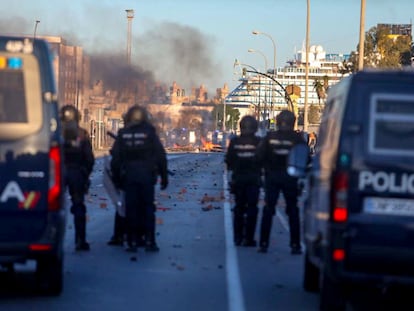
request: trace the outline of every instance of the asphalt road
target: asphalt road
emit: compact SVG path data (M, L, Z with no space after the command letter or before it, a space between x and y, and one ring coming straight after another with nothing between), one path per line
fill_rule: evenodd
M278 213L275 217L268 254L258 253L256 247L235 247L232 242L231 212L232 198L226 190L226 177L222 153L169 154L169 169L175 173L170 178L170 186L164 191L160 191L157 184L157 241L160 248L160 253L146 253L141 247L136 255L126 252L123 247L110 246L106 244L112 233L115 208L109 201L102 183L103 160L98 158L92 178L92 185L87 199L88 211L87 236L91 246L91 252L74 252L74 234L71 214L68 219L65 246L65 270L64 291L60 297L44 297L36 295L33 276L34 262L17 266L17 273L11 276L5 272L0 272L0 310L58 310L62 311L105 310L178 310L219 311L318 310L319 299L317 294L307 293L302 289L303 255L293 256L289 253L287 224L282 199L279 205ZM261 199L259 209L264 206Z

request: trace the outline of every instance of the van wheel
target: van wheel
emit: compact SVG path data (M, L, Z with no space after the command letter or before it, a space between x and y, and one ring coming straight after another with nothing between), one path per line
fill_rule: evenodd
M319 277L320 273L319 268L310 262L308 253L306 250L304 258L304 273L303 286L305 290L305 291L312 292L317 292L319 289Z
M61 294L63 287L63 258L56 256L42 258L37 260L36 273L36 277L39 291L42 294L50 296L57 296Z
M335 310L338 311L346 311L346 301L343 294L342 285L336 282L324 272L320 274L320 310L323 311Z

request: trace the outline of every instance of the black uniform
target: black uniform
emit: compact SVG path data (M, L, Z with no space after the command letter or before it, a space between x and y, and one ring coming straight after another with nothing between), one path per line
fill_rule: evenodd
M117 210L121 207L117 206L116 205L115 213L113 230L113 234L109 241L107 243L108 245L123 246L126 232L126 225L125 214L120 215L122 214ZM112 148L110 151L111 157L112 155ZM144 246L144 243L142 241L141 246ZM116 137L113 133L114 136L112 138L116 139ZM122 203L124 206L124 199ZM144 233L143 231L142 236ZM125 206L122 207L125 208Z
M168 185L167 164L166 152L158 136L154 127L147 121L146 117L141 115L145 113L140 106L133 106L127 113L127 120L130 114L132 119L128 121L127 126L119 131L117 138L112 149L111 169L115 185L125 192L126 221L127 237L129 248L126 250L135 251L138 243L138 228L145 227L146 251L159 251L155 241L155 221L154 186L157 181L157 176L161 175L161 189L165 189ZM134 112L139 116L135 119L133 119Z
M89 177L92 172L95 160L89 135L86 130L78 126L79 119L80 119L78 111L72 106L68 105L63 107L61 111L62 115L61 117L64 130L64 160L66 173L65 182L68 188L71 199L71 206L70 211L74 216L75 236L76 250L89 250L89 244L86 240L86 214L85 195L88 191L90 182ZM74 114L74 119L72 119L71 114Z
M268 248L273 217L275 213L275 208L281 191L282 192L286 203L286 212L289 218L290 236L290 244L293 254L301 254L300 237L300 227L299 210L297 204L298 193L298 179L287 174L287 158L290 150L295 144L302 143L306 143L302 135L293 130L295 119L294 115L289 111L282 111L278 116L277 120L278 130L274 131L268 132L262 143L259 147L259 155L262 160L265 174L265 205L263 209L260 233L260 252L267 252ZM288 118L287 123L283 118Z
M241 135L231 139L225 158L228 170L232 171L231 190L235 197L235 206L233 211L234 239L236 245L253 246L257 246L254 237L256 226L258 210L257 206L260 192L261 178L261 167L257 157L257 147L261 139L255 135L257 128L257 122L252 116L246 116L240 121ZM250 126L246 129L246 123L251 122Z
M113 229L113 234L107 244L113 246L123 246L125 238L126 233L126 220L125 211L121 214L118 208L125 209L125 203L123 192L122 190L121 194L123 207L116 206L115 213ZM137 247L141 247L145 246L145 226L143 226L138 228L137 237ZM112 156L112 149L110 153Z

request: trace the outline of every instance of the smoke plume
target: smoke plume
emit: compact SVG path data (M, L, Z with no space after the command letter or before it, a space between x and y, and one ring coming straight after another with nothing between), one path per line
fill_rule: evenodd
M21 7L21 2L9 4L16 7L17 15L7 18L3 17L0 23L0 34L33 35L35 19L40 20L37 30L37 36L61 36L69 44L83 47L85 54L90 55L91 69L91 86L97 80L102 80L105 86L118 88L123 79L126 71L136 79L143 79L148 84L159 83L169 86L174 82L186 90L186 94L190 94L191 88L203 85L209 90L210 98L214 93L215 89L223 86L216 84L221 75L218 64L214 62L214 38L203 33L196 28L171 22L152 23L146 32L139 34L132 32L131 67L126 66L126 19L122 10L122 22L120 16L114 15L114 9L106 5L98 6L94 4L88 8L86 3L82 12L75 14L70 8L45 15L41 7L42 0L38 2L25 1L26 5ZM8 11L13 13L13 7ZM137 19L132 22L137 23Z

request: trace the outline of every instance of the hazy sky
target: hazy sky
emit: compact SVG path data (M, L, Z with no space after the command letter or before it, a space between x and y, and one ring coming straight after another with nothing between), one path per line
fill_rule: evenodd
M2 17L0 21L0 34L33 34L36 20L40 20L37 29L37 35L63 36L73 44L82 46L87 54L117 54L126 55L127 29L126 9L132 9L136 12L132 24L132 62L145 70L153 72L156 78L163 82L170 84L175 81L184 87L197 86L203 83L212 91L228 82L231 89L237 86L239 75L234 73L233 65L235 58L262 71L267 60L268 67L273 67L274 50L271 39L264 35L253 35L251 30L258 30L271 36L276 44L276 66L284 66L287 60L293 58L294 52L304 44L306 32L306 0L210 0L206 1L190 0L145 0L140 1L124 0L73 0L69 1L33 0L13 0L2 6ZM360 11L360 0L310 0L310 45L322 45L328 53L348 53L356 48L359 39ZM414 0L366 0L366 12L365 31L379 23L392 23L409 24L414 14ZM257 53L249 53L247 49L255 49Z

